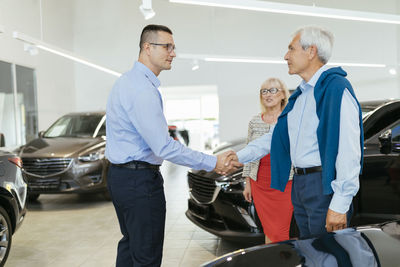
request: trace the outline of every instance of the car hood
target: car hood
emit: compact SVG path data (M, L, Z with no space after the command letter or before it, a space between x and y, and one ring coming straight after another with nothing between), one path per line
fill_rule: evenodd
M59 137L55 138L38 138L28 143L21 148L20 153L20 157L75 157L80 155L80 154L93 148L105 146L105 140L101 138L70 138Z

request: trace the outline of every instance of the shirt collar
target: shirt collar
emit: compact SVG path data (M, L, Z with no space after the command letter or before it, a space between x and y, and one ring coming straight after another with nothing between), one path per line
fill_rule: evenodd
M138 70L144 73L145 75L156 88L158 88L159 87L161 83L160 81L154 73L145 65L138 61L135 61L133 69L136 70Z
M313 88L314 88L318 80L323 72L329 69L330 68L326 65L323 65L322 67L318 69L308 82L304 82L306 81L304 80L303 79L300 85L300 88L302 91L303 92L308 89Z

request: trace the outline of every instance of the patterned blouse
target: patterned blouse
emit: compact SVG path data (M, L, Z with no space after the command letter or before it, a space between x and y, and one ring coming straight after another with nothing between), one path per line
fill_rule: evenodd
M248 132L247 143L248 143L260 137L266 133L270 132L271 126L275 125L273 124L269 124L265 123L262 119L261 113L252 117L252 118L249 123L248 128ZM251 162L244 165L242 177L249 177L255 181L257 180L257 176L259 167L259 160L257 161ZM289 179L291 180L293 176L293 170L291 170L290 177Z

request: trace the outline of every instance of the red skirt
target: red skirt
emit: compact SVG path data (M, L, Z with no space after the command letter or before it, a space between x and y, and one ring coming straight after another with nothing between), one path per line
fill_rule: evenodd
M251 184L251 190L256 210L262 224L264 233L272 242L277 242L289 239L289 233L291 220L293 212L293 207L291 199L292 180L288 181L284 192L271 188L271 173L270 154L260 160L259 168L257 178L257 182L250 178Z

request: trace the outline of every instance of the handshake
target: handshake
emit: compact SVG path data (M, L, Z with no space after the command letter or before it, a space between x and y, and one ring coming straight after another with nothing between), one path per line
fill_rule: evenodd
M216 166L214 170L216 172L219 174L224 175L228 174L237 170L238 168L243 166L243 164L238 161L238 158L235 152L231 150L217 155L217 161Z

